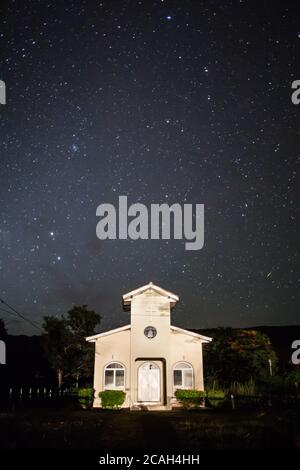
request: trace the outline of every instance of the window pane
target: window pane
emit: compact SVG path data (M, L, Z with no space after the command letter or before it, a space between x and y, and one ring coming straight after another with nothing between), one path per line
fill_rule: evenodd
M184 387L188 388L192 388L193 384L193 377L192 370L185 370L184 373Z
M183 362L180 362L176 364L175 369L191 369L191 365L187 363Z
M174 370L174 386L182 386L182 371L180 370Z
M105 383L106 387L108 385L113 385L114 381L114 371L112 370L106 370L105 373Z
M118 363L115 362L110 364L106 367L109 369L123 369L123 366L119 363Z
M124 370L116 370L116 385L117 387L122 386L124 386Z

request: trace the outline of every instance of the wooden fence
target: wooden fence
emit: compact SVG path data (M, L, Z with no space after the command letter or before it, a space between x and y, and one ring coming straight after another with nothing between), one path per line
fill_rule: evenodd
M9 409L19 407L29 407L42 406L49 407L47 406L76 402L77 398L75 394L69 389L60 389L53 387L10 387L12 388L0 389L0 409Z
M63 406L69 404L78 403L78 399L76 390L68 388L64 388L60 389L55 387L21 387L1 388L0 384L0 410L5 410L21 408ZM228 396L224 399L210 399L206 401L206 406L221 409L254 409L274 407L275 408L300 408L300 394L293 394L280 395L270 394L268 395L247 396L245 395L232 395Z
M283 395L270 394L253 396L239 395L231 395L222 400L218 399L209 399L212 406L217 408L246 409L256 409L273 407L276 408L300 408L300 394L293 395L289 394Z

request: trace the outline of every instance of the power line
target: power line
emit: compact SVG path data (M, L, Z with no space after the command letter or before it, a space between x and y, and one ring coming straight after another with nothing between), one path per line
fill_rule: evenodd
M43 330L36 324L27 318L22 314L15 309L5 301L1 298L0 297L0 302L4 305L10 309L19 317L23 320L30 324L32 326L36 328L40 331L43 332ZM0 309L5 311L8 313L12 313L4 309Z
M5 326L10 322L15 322L15 321L19 322L20 320L14 312L8 310L1 307L0 308L0 312L3 312L7 314L6 316L2 315L1 316L5 321Z
M0 306L0 311L7 313L11 316L17 316L15 315L10 311L1 307Z

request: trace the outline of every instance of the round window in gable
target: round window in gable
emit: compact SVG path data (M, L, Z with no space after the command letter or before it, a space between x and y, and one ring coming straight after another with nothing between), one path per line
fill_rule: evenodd
M144 335L149 339L150 339L154 338L157 334L157 332L156 328L152 326L147 326L149 327L146 327L144 331Z

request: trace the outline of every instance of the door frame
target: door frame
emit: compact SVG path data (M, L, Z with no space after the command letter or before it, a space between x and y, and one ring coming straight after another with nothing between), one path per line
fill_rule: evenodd
M136 383L138 388L138 370L142 363L147 362L159 362L162 364L162 368L160 368L161 372L161 380L162 396L160 402L156 403L161 403L164 405L168 404L167 403L167 384L166 363L166 359L161 357L139 357L135 359L135 362L142 362L138 368L137 369L137 374L136 378L137 382ZM155 403L155 402L151 402L151 403Z
M138 372L137 395L137 401L140 403L149 403L156 404L161 403L162 388L161 385L161 369L159 365L153 361L144 361L139 365L137 370ZM154 377L156 377L155 382L154 394L156 398L151 400L149 399L139 399L139 396L144 394L144 387L143 380L147 374L152 375L152 370L155 371ZM147 391L146 394L147 396Z

